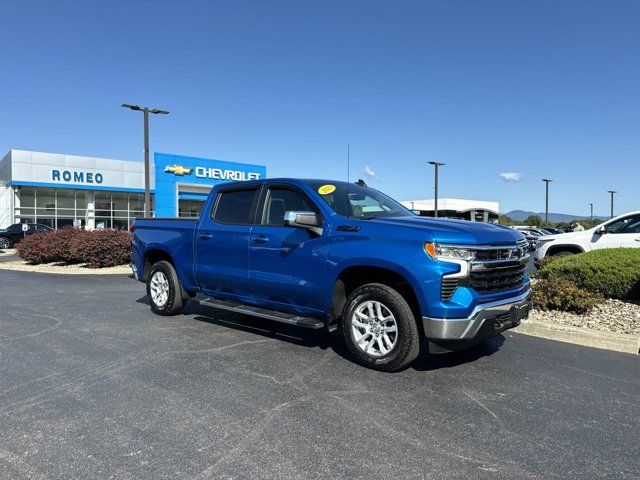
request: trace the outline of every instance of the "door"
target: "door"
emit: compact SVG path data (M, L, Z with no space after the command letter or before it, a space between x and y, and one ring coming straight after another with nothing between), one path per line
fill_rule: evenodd
M239 187L220 188L210 212L203 213L195 239L195 268L197 279L204 293L215 296L232 298L248 296L248 270L249 240L258 197L259 186Z
M320 210L306 194L294 186L283 184L271 184L263 192L256 223L251 235L249 260L250 264L250 288L257 301L268 308L300 313L316 313L322 310L322 295L328 245L328 233L325 229L321 235L304 229L284 226L284 215L286 211L312 211L320 215Z
M621 247L634 248L640 247L640 214L634 214L616 220L605 225L606 233L601 235L594 235L593 243L592 247L596 249L605 248L617 248Z

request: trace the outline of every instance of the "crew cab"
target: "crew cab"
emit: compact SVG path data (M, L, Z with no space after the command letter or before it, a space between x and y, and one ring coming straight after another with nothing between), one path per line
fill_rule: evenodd
M377 370L394 371L407 367L419 356L421 346L432 346L442 350L456 350L476 344L518 324L530 312L530 283L524 269L528 259L524 237L513 229L484 223L420 217L383 193L364 185L322 180L272 179L215 185L198 219L139 219L134 221L131 266L134 277L146 283L151 310L160 315L178 314L189 297L203 305L324 331L341 329L349 349L357 362Z
M612 248L640 248L640 210L621 215L602 223L591 229L555 235L542 236L537 239L537 247L534 254L534 260L537 264L546 257L570 255L594 250Z

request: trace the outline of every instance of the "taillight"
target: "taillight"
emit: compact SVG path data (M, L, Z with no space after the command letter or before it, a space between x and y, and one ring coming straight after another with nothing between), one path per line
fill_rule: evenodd
M129 228L130 233L133 233L135 230L135 225L136 224L132 223Z

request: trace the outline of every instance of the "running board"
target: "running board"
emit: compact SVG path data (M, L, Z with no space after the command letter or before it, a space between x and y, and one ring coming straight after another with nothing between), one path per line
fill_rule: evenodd
M324 327L324 321L310 317L305 317L298 315L253 306L231 301L212 298L207 296L192 299L199 305L221 309L234 312L263 318L301 327L313 329L319 329Z

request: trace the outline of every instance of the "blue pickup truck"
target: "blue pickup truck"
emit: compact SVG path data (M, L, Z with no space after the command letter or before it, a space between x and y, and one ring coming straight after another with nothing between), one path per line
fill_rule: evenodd
M422 344L449 351L474 345L518 324L530 312L530 283L524 269L528 259L525 237L513 229L482 223L421 217L384 194L363 184L318 180L270 179L216 185L212 190L198 219L139 219L135 221L131 265L135 278L146 283L152 311L160 315L178 314L189 298L205 305L308 328L332 331L340 328L355 360L369 368L395 372L410 365L419 355Z

